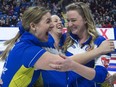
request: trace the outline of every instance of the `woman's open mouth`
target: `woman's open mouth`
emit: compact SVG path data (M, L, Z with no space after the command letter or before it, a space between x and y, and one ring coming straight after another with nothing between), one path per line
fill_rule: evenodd
M62 29L63 27L64 26L60 23L55 26L59 29Z

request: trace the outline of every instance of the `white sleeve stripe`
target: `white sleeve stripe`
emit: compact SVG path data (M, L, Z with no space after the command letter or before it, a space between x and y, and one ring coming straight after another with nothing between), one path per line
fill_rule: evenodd
M28 66L28 68L36 57L43 49L42 49L33 57Z

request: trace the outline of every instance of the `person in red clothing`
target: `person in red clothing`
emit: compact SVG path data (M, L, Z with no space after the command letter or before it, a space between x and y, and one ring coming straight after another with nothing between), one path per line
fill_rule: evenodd
M112 27L111 22L108 22L107 24L107 28L113 28L113 25Z
M102 28L107 28L107 27L105 22L102 22Z

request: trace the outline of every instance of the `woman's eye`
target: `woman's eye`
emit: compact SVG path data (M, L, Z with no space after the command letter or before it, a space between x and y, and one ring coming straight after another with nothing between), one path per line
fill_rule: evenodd
M47 23L51 23L51 20L48 20Z

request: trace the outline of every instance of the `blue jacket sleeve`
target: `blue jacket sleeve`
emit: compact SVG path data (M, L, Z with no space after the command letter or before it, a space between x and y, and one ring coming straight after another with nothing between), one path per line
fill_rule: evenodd
M106 68L102 66L96 66L95 69L96 74L95 75L94 79L92 81L99 83L100 83L104 82L106 78L108 73Z

